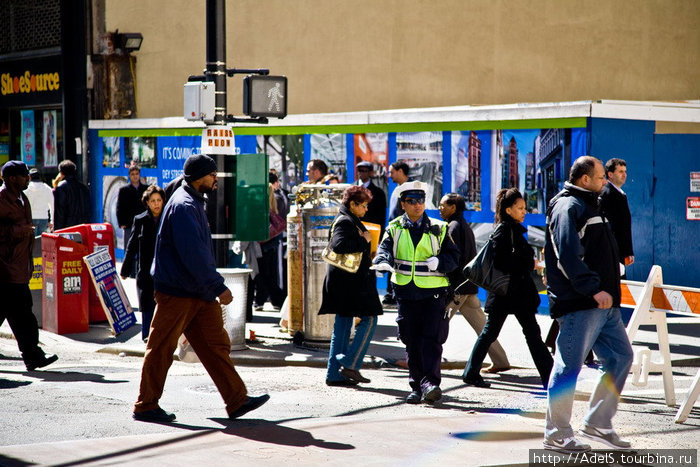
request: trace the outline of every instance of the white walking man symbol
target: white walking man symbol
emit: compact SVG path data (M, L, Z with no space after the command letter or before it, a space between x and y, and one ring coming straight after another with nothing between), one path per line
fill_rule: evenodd
M280 90L280 83L276 83L274 87L269 89L267 96L271 99L268 107L268 111L271 111L274 105L276 111L280 111L280 107L279 98L284 98Z

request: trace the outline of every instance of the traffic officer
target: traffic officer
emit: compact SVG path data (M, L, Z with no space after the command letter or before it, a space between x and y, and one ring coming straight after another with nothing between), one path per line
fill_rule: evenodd
M400 339L406 346L409 381L412 391L406 399L406 403L417 404L424 400L432 403L441 399L442 393L440 388L441 376L440 367L442 356L442 346L447 339L449 327L449 316L445 313L446 298L449 282L446 275L457 267L459 259L459 250L447 232L447 223L430 218L425 213L425 201L428 185L422 182L412 181L397 187L400 203L406 213L390 222L373 261L373 270L390 272L398 304L398 314L397 321Z

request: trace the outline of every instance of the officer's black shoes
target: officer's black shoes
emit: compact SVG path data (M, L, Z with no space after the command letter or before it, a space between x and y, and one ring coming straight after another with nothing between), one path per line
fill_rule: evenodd
M147 411L141 412L133 412L133 418L138 421L152 422L159 423L168 423L174 421L176 418L176 414L167 412L160 407L159 408Z
M432 385L434 386L427 387L429 388L424 392L423 397L426 402L433 403L439 401L442 397L442 392L439 386Z
M350 368L342 367L340 371L340 374L351 380L355 381L359 383L370 383L371 380L361 375L362 374L358 371Z
M357 381L348 379L338 380L330 380L326 379L326 385L329 386L348 387L355 386L359 383Z
M422 394L418 391L413 391L407 396L406 401L406 403L411 404L419 404L421 401Z
M473 377L467 376L463 377L463 382L469 386L471 386L483 388L488 388L490 387L490 383L486 382L480 375L478 375Z
M249 412L254 410L258 408L268 401L270 397L267 393L259 396L248 396L242 406L235 411L229 414L229 419L235 419L244 415Z
M58 356L54 354L47 355L43 355L39 358L31 360L25 362L26 367L28 371L33 371L38 368L42 368L51 364L58 360Z

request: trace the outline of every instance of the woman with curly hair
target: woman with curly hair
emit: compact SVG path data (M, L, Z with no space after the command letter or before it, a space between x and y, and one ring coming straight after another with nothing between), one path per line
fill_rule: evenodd
M376 287L374 273L369 268L371 264L370 249L371 235L359 219L365 215L372 196L369 190L360 186L351 186L345 190L340 210L331 227L329 248L338 254L362 252L362 256L359 268L356 272L352 273L329 264L324 284L322 302L319 314L336 314L330 347L326 378L326 384L330 386L351 386L360 383L369 383L370 380L362 376L359 371L377 324L377 316L383 312ZM361 322L356 326L355 337L350 345L350 335L354 317L359 317Z

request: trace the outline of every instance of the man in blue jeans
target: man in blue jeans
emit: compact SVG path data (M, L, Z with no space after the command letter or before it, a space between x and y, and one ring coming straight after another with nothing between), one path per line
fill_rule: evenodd
M563 190L552 199L547 210L547 228L545 256L550 313L560 326L553 368L548 387L548 406L543 448L568 453L588 452L592 447L577 440L570 423L576 382L584 360L591 347L602 363L603 373L590 398L588 411L580 435L616 449L629 449L632 444L621 439L613 429L611 420L616 412L619 399L632 362L633 354L620 314L620 277L617 246L608 221L599 212L598 197L606 181L604 169L600 160L590 156L582 156L575 161Z

